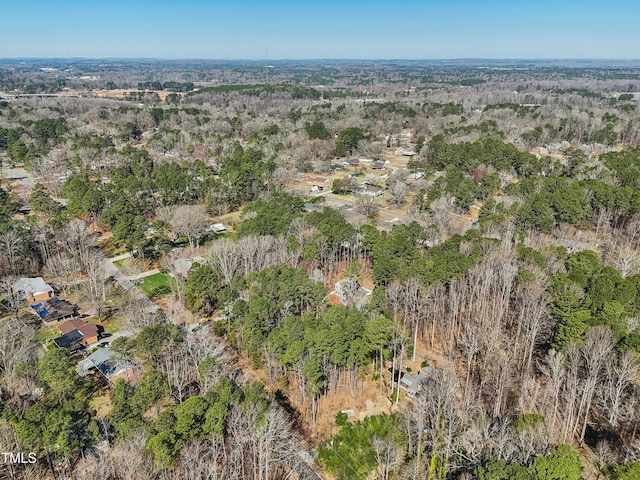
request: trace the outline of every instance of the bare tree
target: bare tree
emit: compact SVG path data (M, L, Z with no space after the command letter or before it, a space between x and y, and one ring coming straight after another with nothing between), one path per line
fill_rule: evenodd
M23 321L17 318L12 318L0 322L0 378L2 378L4 387L10 392L16 392L18 378L16 374L17 368L22 364L36 358L36 347L33 343L35 332L34 328L25 324Z
M580 433L580 440L584 440L594 393L601 371L604 366L606 361L613 351L615 344L615 340L612 332L609 327L593 327L587 331L584 344L581 349L584 361L584 372L583 393L579 410L583 415L582 429Z
M561 396L561 390L564 383L565 369L565 358L563 354L559 353L554 350L550 350L547 354L544 363L539 364L538 366L541 371L548 379L548 387L551 391L552 402L551 415L551 432L555 431L555 425L558 414L558 409Z
M392 196L391 201L394 205L399 206L403 205L405 202L405 197L408 190L407 185L402 181L395 181L390 186L390 191Z
M601 390L605 393L606 408L609 410L608 422L613 427L617 427L624 401L632 381L637 375L639 366L637 357L632 353L627 351L617 356L611 356L606 361L606 375L605 388Z
M9 231L0 235L0 255L6 259L7 265L7 273L18 273L18 262L22 259L23 255L22 254L24 242L18 233L14 231Z
M59 237L63 242L66 251L71 254L76 256L82 273L86 273L91 254L93 253L94 244L85 222L81 220L72 220L65 228L63 233Z
M355 206L355 210L359 213L369 216L370 215L374 215L378 212L378 208L377 203L375 197L368 195L356 195Z
M400 449L393 438L388 438L382 439L374 436L373 443L373 448L375 453L378 466L378 475L381 480L389 480L390 476L400 463L401 458L401 453Z
M240 269L241 261L239 255L239 249L237 243L225 238L223 238L213 243L210 249L209 260L212 266L216 268L222 273L225 284L229 284L234 277L238 274L240 274Z
M169 224L174 236L174 240L179 237L183 236L187 237L191 248L198 246L200 238L206 231L209 225L209 218L203 205L181 205L173 208L168 216L165 210L162 217L168 217L166 220Z
M619 271L622 277L634 275L640 272L640 255L636 247L635 247L629 243L625 243L615 249L615 257L614 264Z
M165 348L158 361L161 371L166 375L172 394L179 404L186 398L189 385L197 380L197 363L194 367L193 357L191 357L184 342L175 342Z
M188 442L181 450L180 456L175 463L175 467L171 474L171 478L178 478L186 480L222 480L221 471L221 465L224 461L224 445L220 439L213 438L209 441L197 438Z

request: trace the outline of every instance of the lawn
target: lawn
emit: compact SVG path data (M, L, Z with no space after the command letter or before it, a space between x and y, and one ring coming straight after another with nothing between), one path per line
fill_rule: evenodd
M51 326L42 326L35 336L36 341L44 343L48 340L53 340L61 335L59 331Z
M127 263L128 264L130 260L129 258L125 258L113 262L117 269L118 268L121 272Z
M122 316L114 315L109 318L108 320L103 322L104 328L106 333L113 334L120 330L123 322Z
M155 274L136 281L137 286L150 298L153 298L165 295L171 294L172 290L173 279L168 275L161 273L157 273Z
M126 248L115 242L111 237L104 241L99 244L99 246L103 252L107 257L113 257L126 252Z

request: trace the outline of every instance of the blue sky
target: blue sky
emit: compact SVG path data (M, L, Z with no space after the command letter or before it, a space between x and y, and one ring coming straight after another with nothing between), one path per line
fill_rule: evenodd
M139 0L0 0L0 58L33 57L76 57L248 59L265 59L265 50L270 59L308 59L331 58L365 59L514 58L581 58L640 59L640 0L527 0L453 0L345 1L327 0L320 2L275 0L271 1Z

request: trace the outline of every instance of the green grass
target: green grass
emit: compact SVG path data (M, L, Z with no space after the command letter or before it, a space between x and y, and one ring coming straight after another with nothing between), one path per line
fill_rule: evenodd
M60 332L56 329L51 326L44 326L35 334L35 340L39 342L43 343L47 340L52 340L60 336Z
M103 242L100 246L101 249L106 256L110 258L126 252L126 248L118 244L111 238Z
M107 321L103 322L104 328L106 333L114 334L120 329L122 325L123 319L120 315L115 315L110 317Z
M172 290L173 279L168 275L161 273L156 273L156 274L140 279L135 282L138 286L149 298L153 298L170 294Z
M113 262L116 267L117 268L122 271L124 266L124 265L128 263L130 259L129 258L125 258L125 259L118 260Z

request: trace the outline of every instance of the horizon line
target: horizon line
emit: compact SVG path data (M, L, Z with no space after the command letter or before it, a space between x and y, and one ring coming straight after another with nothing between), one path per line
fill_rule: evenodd
M242 61L263 62L267 63L271 62L294 61L488 61L601 61L618 61L627 62L640 61L640 57L634 58L580 57L444 57L422 58L403 58L399 57L377 58L324 57L312 58L273 58L266 60L262 58L218 58L196 57L147 57L143 56L137 57L101 57L81 56L75 57L53 56L48 57L44 56L17 56L15 57L0 57L0 61L7 60L117 60L150 60L173 61L220 61L225 62Z

